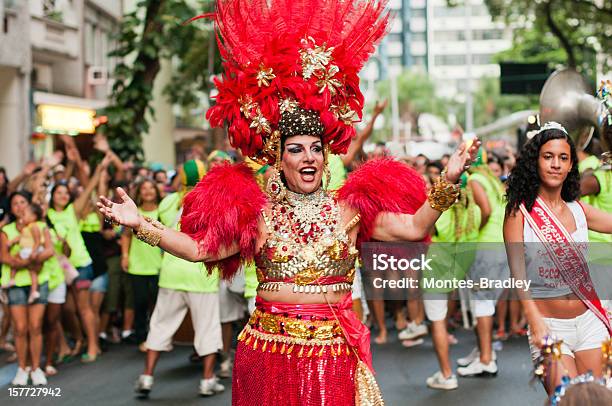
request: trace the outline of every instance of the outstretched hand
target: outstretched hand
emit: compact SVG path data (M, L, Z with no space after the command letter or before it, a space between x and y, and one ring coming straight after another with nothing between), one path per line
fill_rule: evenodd
M116 191L122 202L118 203L113 202L104 196L100 196L99 201L96 203L101 214L107 219L113 222L118 223L124 226L132 228L137 228L140 224L141 218L139 214L137 206L134 202L122 188L117 188Z
M475 138L468 148L466 142L463 142L453 154L450 158L446 168L446 179L452 183L456 183L459 179L462 173L469 168L472 162L476 159L481 143L479 139Z

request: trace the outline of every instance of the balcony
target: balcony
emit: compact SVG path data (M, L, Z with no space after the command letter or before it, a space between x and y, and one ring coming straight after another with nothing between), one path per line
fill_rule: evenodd
M71 26L49 18L33 15L31 18L31 41L33 50L39 55L55 58L77 59L80 53L79 31L77 27Z

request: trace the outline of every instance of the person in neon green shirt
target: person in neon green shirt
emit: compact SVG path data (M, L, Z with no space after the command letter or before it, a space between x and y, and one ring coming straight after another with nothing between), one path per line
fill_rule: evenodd
M73 285L72 292L75 297L78 311L87 337L87 352L80 358L84 362L92 362L96 360L99 351L97 327L97 318L92 307L92 296L89 290L94 278L94 271L92 265L92 261L80 231L79 222L79 216L83 211L99 176L98 172L102 170L105 165L99 165L96 172L83 191L73 202L67 183L58 183L52 188L47 217L60 238L64 239L70 248L70 262L77 270L79 274Z
M475 203L471 187L466 185L467 177L462 177L463 181L461 195L458 202L448 210L442 213L435 225L435 233L432 238L433 244L429 246L428 257L432 259L432 271L423 271L423 278L448 279L464 280L470 268L475 256L475 243L478 238L481 219L480 207ZM450 360L449 341L446 325L448 302L448 295L453 290L445 289L423 289L426 296L424 302L425 312L428 318L432 322L431 329L432 339L440 367L439 371L425 381L429 387L436 389L454 389L458 386L456 377L453 373Z
M49 228L49 232L54 249L54 255L47 260L43 266L48 270L49 280L49 289L48 302L45 317L45 329L44 333L46 341L46 361L44 371L47 376L55 375L57 372L53 364L56 351L60 337L63 332L62 326L60 321L62 306L65 302L67 289L63 270L60 265L57 255L63 255L63 243L53 228ZM42 227L47 225L41 222Z
M479 245L474 262L470 268L469 279L476 280L483 276L502 278L503 273L508 273L505 252L502 248L503 236L504 200L505 189L502 183L491 171L487 164L487 155L485 150L481 148L475 161L472 166L468 180L468 185L472 188L475 202L480 208L481 214L480 230L477 241ZM493 316L495 312L495 306L496 298L491 298L489 292L482 296L482 291L474 292L474 315L477 321L476 330L478 341L478 357L473 358L469 356L458 360L461 366L457 371L460 376L477 376L483 374L497 374L497 365L492 348ZM494 295L503 293L494 291Z
M206 396L217 385L214 370L217 351L222 347L218 292L219 286L218 272L208 273L203 263L195 263L184 260L167 253L163 253L159 283L159 292L150 323L150 329L146 343L147 353L143 375L139 376L135 390L142 395L147 395L152 389L154 371L162 351L170 351L172 347L172 339L188 311L190 312L195 334L194 345L197 355L203 359L203 375L200 384L200 392ZM182 165L178 175L181 180L180 190L165 197L158 206L159 220L166 226L179 230L183 198L197 183L205 173L204 163L198 160L191 160Z
M121 237L121 244L122 252L121 265L123 270L128 273L131 283L134 300L134 323L135 337L142 352L146 351L144 343L147 337L149 308L155 304L158 291L158 278L162 262L162 252L160 248L150 246L132 235L131 231L127 230ZM155 220L159 220L159 213L158 206L161 200L160 192L155 183L150 179L146 179L137 185L135 199L140 214Z
M49 274L44 264L53 254L53 248L49 232L47 228L42 229L43 251L34 259L24 259L19 256L20 247L17 243L9 249L9 241L13 240L20 234L24 216L31 206L30 197L26 193L18 192L11 195L9 201L11 212L17 220L2 227L0 234L0 255L3 261L1 274L3 284L9 281L11 267L18 270L15 276L15 285L8 289L8 297L9 307L14 326L15 344L19 366L13 382L14 385L26 385L30 376L33 384L45 385L47 383L44 373L40 367L40 362L42 350L42 330L43 318L47 301ZM28 304L28 297L30 293L31 280L28 267L36 264L41 268L38 274L39 290L39 297L33 304ZM29 357L32 373L26 371Z

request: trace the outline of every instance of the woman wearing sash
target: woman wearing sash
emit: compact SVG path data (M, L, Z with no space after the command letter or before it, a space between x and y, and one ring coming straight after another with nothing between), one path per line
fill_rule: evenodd
M523 305L529 324L530 349L534 362L542 361L540 350L544 338L548 336L563 340L561 347L561 367L548 372L544 386L550 395L564 374L574 377L590 370L601 374L601 343L609 338L610 330L609 316L601 305L590 278L586 259L586 246L589 229L604 233L612 233L612 215L576 201L580 196L578 164L576 149L566 130L558 123L550 122L545 124L535 136L526 143L514 169L509 178L508 197L504 227L504 236L512 277L519 279L529 279L532 283L529 292L517 291Z
M329 154L345 154L355 133L353 122L362 116L363 102L357 74L387 29L389 18L384 1L279 0L275 1L217 0L215 13L207 16L215 20L225 73L216 83L219 93L207 116L213 126L227 127L231 144L246 156L274 168L264 194L247 165L221 165L212 169L185 198L180 232L143 217L129 197L120 189L123 202L118 204L102 198L99 207L105 216L134 230L136 237L177 257L206 263L209 268L219 267L221 278L231 279L243 262L255 261L259 283L255 311L238 338L232 386L233 405L333 405L381 404L381 396L373 381L368 331L352 311L351 289L359 243L373 239L381 241L417 241L423 239L443 211L451 207L458 195L458 179L477 153L478 141L471 148L461 147L449 161L445 175L438 179L426 198L424 183L417 173L402 163L390 160L373 161L360 166L336 194L328 192L323 182Z

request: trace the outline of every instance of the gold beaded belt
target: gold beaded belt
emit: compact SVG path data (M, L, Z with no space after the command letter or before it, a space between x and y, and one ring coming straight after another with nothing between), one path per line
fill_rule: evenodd
M321 356L328 352L333 356L347 356L352 354L343 335L341 328L336 320L308 320L276 314L268 314L256 308L248 323L239 335L237 339L255 350L268 351L273 353L277 352L288 355L295 351L299 357L305 356L310 357L314 355Z
M318 293L337 292L346 293L351 291L352 287L351 283L345 283L345 282L326 285L300 285L288 282L264 282L259 284L257 290L267 292L279 292L282 285L293 286L292 291L294 293L309 293L314 294Z

